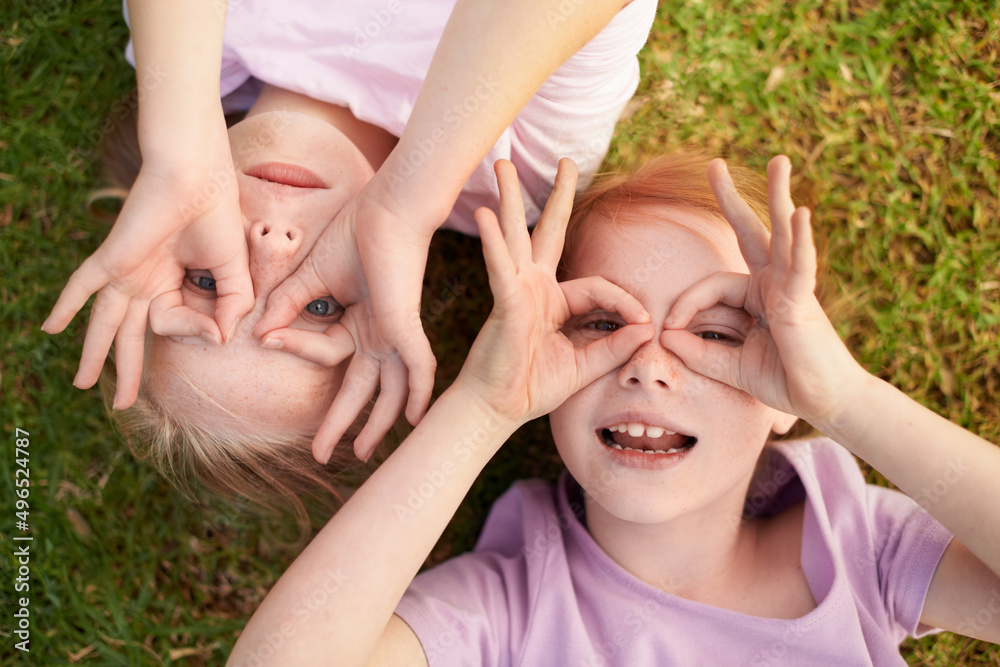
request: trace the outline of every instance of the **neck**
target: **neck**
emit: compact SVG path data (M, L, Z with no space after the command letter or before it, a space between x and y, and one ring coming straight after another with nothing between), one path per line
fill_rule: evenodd
M686 599L727 608L735 607L748 578L752 579L758 548L758 522L735 519L741 515L743 496L719 500L726 508L714 507L685 513L661 523L639 523L624 520L612 515L587 495L586 504L588 529L595 540L608 555L625 569L651 586Z
M266 83L260 95L248 113L248 117L261 113L275 111L289 111L307 114L329 123L345 135L360 151L377 172L397 143L398 138L381 128L356 118L348 108L313 99L307 96L267 84Z

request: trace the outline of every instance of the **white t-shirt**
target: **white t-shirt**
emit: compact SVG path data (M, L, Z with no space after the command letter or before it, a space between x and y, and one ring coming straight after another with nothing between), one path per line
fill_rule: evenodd
M356 0L352 2L230 0L226 21L220 84L227 112L249 109L264 82L349 108L356 117L400 136L408 119L453 5L453 0ZM561 66L538 90L468 179L445 226L470 234L477 233L473 213L480 205L497 209L498 195L492 164L498 159L507 158L517 166L530 224L535 224L553 185L559 157L574 158L580 170L579 189L585 188L602 162L620 113L635 91L639 80L637 54L646 41L656 11L656 0L635 0L622 9L604 30ZM502 83L485 77L460 107L445 116L445 123L458 123L482 106ZM557 11L546 17L555 32L566 18ZM126 60L135 65L131 41L126 50ZM567 0L564 12L574 11L576 3Z

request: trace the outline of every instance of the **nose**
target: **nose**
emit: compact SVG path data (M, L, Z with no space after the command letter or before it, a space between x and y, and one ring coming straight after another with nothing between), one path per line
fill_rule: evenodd
M681 384L683 362L673 353L664 347L659 341L658 335L637 350L619 372L619 383L624 388L663 389L677 389Z
M286 221L262 220L252 224L250 230L250 267L255 293L270 291L293 270L298 251L302 245L303 233L298 227Z

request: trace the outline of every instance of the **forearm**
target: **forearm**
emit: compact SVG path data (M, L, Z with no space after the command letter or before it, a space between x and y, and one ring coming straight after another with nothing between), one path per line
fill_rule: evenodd
M505 1L459 0L449 20L403 135L374 181L407 213L417 212L415 223L431 229L442 223L470 174L536 91L556 69L605 27L622 5L622 0L597 0L572 4L559 0L519 0Z
M136 62L136 77L139 96L139 141L144 161L182 162L204 160L208 150L229 150L220 98L219 79L226 10L225 2L197 0L128 0L128 9Z
M267 634L280 630L284 640L279 648L268 643L269 660L285 665L324 665L332 654L337 656L337 665L365 665L398 602L483 467L515 428L500 422L454 390L449 390L438 400L414 431L320 532L275 585L248 624L232 654L231 664L243 665L267 643Z
M946 527L995 573L1000 577L1000 449L920 405L892 386L872 376L866 374L858 380L850 407L836 423L814 425L875 468L904 492L918 502Z

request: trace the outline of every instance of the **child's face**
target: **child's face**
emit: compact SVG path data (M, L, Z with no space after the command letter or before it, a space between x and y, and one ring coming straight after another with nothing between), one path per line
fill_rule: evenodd
M670 208L645 206L624 213L626 219L617 229L602 220L569 264L571 277L602 276L635 296L651 315L658 335L638 349L627 363L577 392L549 416L556 445L565 464L587 493L588 516L602 511L620 520L657 524L687 513L739 512L760 451L774 423L789 420L745 393L690 371L659 339L659 332L677 297L694 283L718 271L748 273L734 234L725 221ZM744 339L754 323L747 312L720 304L695 316L687 330L736 345ZM605 330L624 323L616 314L599 312L571 319L563 329L574 342L584 342L607 335ZM623 447L646 450L675 451L649 454ZM614 431L627 424L627 434Z
M230 129L230 141L237 175L255 297L255 308L241 320L227 345L215 346L195 337L166 338L154 335L147 377L151 390L161 397L168 391L174 408L184 410L188 417L214 423L222 417L219 407L235 416L240 424L252 434L266 428L279 435L292 433L314 434L340 386L345 365L328 369L283 351L266 349L249 334L263 313L270 292L300 265L317 239L343 205L372 177L372 168L354 145L342 134L327 123L297 112L272 112L252 116ZM188 271L182 290L185 304L213 317L216 295L209 271ZM315 301L289 326L321 332L338 320L343 311L329 298ZM180 374L196 387L176 377Z

